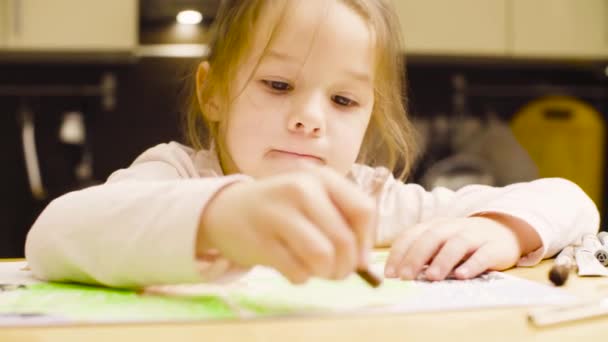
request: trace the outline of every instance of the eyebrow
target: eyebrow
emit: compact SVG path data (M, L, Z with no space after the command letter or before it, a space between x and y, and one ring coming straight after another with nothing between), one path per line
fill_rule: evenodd
M268 58L278 59L283 61L287 61L291 63L295 62L299 59L294 56L275 50L271 50L263 57ZM345 73L349 75L353 79L363 83L371 83L371 78L369 74L365 72L355 71L357 70L344 69Z
M356 80L363 83L372 83L370 75L368 73L356 71L354 70L345 70L346 73L355 80Z
M286 61L292 63L294 63L299 59L294 56L274 50L269 50L265 55L264 53L263 58L267 58L276 59L283 61Z

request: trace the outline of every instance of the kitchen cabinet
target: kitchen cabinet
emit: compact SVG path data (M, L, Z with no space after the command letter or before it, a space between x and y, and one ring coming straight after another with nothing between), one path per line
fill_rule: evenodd
M132 50L138 43L137 35L138 31L138 0L132 0L17 0L0 0L0 43L0 48L7 50L46 51L119 51Z
M510 0L512 4L512 52L513 56L532 57L563 57L586 58L608 58L608 0Z
M393 0L397 13L400 18L406 53L411 55L462 56L488 56L526 58L557 58L608 59L608 0L460 0L456 1L436 0Z
M501 56L507 53L507 0L459 0L455 1L437 0L393 0L400 21L405 44L405 52L409 54L442 55L496 55Z
M8 34L8 24L6 19L8 16L8 0L0 0L0 49L6 46Z

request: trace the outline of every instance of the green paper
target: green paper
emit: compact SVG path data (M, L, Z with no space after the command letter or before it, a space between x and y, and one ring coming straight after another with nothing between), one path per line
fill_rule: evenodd
M272 278L257 277L247 282L247 286L231 291L231 297L242 307L260 314L316 313L343 312L386 308L398 303L402 302L412 294L414 288L411 283L398 280L391 280L385 279L382 285L378 288L373 288L357 276L352 276L339 282L317 279L313 279L304 285L298 286L291 285L288 281L282 278Z
M231 283L222 285L201 284L169 286L162 286L161 295L142 294L137 291L75 284L53 283L41 283L29 285L24 289L0 292L0 313L29 313L46 314L80 322L160 321L214 319L293 314L327 313L385 308L403 301L411 294L413 287L410 282L385 279L383 284L378 288L372 288L355 274L342 281L314 279L303 285L292 285L276 271L263 268L258 268L242 278ZM384 264L386 253L373 254L372 264L378 269Z
M77 321L114 321L147 320L170 320L224 318L236 317L222 300L215 298L180 298L156 296L143 296L134 291L70 284L48 283L30 285L24 289L0 293L0 313L40 313L63 317Z

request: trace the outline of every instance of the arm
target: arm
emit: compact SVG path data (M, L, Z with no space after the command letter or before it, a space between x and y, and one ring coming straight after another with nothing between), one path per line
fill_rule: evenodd
M165 145L150 150L137 159L130 168L119 171L112 175L106 184L66 194L51 202L35 222L28 235L26 243L26 256L33 273L39 278L56 281L72 281L122 287L130 287L154 284L194 282L204 280L195 257L195 244L201 212L211 197L223 187L242 178L238 176L207 178L194 178L196 173L187 152Z
M517 265L534 265L544 258L551 256L567 245L576 242L583 234L597 232L599 225L599 214L593 202L578 186L567 180L556 178L541 179L527 183L519 183L500 188L475 185L465 187L455 192L441 187L428 192L418 185L402 183L393 179L391 174L381 168L375 170L360 168L355 175L358 181L364 188L369 186L374 178L383 177L382 188L379 199L380 209L380 224L376 236L377 245L391 246L403 232L436 219L454 219L481 216L495 220L513 230L520 244L522 257Z
M486 202L479 203L474 214L501 214L505 217L509 216L517 220L510 220L513 229L523 237L531 232L516 223L525 223L535 231L541 242L540 248L525 253L518 263L521 267L535 265L544 258L553 256L566 246L577 242L585 234L598 232L600 219L599 213L593 201L574 183L565 179L557 178L545 178L526 183L517 183L503 188L473 187L467 196L476 197L475 193L496 191L495 195Z

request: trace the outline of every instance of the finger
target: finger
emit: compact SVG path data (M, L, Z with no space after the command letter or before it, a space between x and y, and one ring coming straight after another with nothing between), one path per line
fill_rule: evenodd
M427 279L436 281L445 279L454 268L457 265L469 254L475 251L482 244L474 239L462 234L458 234L448 240L434 257L432 262L425 272Z
M484 272L488 270L494 263L493 250L490 244L484 244L475 251L463 264L456 268L454 274L456 278L461 279L467 279L475 277Z
M309 279L310 275L306 268L287 248L277 241L273 241L268 243L264 248L266 255L267 262L262 263L266 265L274 268L284 275L289 281L295 284L301 284L305 282Z
M334 278L341 279L353 272L357 264L358 254L358 249L356 237L341 214L334 205L331 200L325 193L317 195L311 192L311 197L307 202L305 213L312 222L331 242L332 252L334 252L332 263L333 268L332 277Z
M408 251L410 247L426 229L428 229L428 224L419 224L405 231L393 242L385 267L385 277L392 278L399 276L398 271L398 267Z
M371 225L371 227L367 233L366 237L364 239L363 246L360 250L358 258L358 263L357 267L360 269L368 269L370 266L370 254L374 247L376 239L376 233L378 229L379 219L377 209Z
M364 249L371 248L372 243L368 241L372 238L376 214L376 208L374 200L354 185L343 176L327 168L319 168L318 171L334 205L338 208L349 226L355 234L361 257L369 251Z
M290 224L280 229L275 230L279 238L288 249L310 272L312 275L329 278L334 275L335 256L336 252L334 247L328 236L324 235L322 231L306 217L302 214L298 213L292 213L286 217L284 221Z
M463 227L459 225L452 224L445 221L436 221L426 230L425 230L411 246L397 267L398 274L403 279L415 279L426 264L430 262L447 240Z

